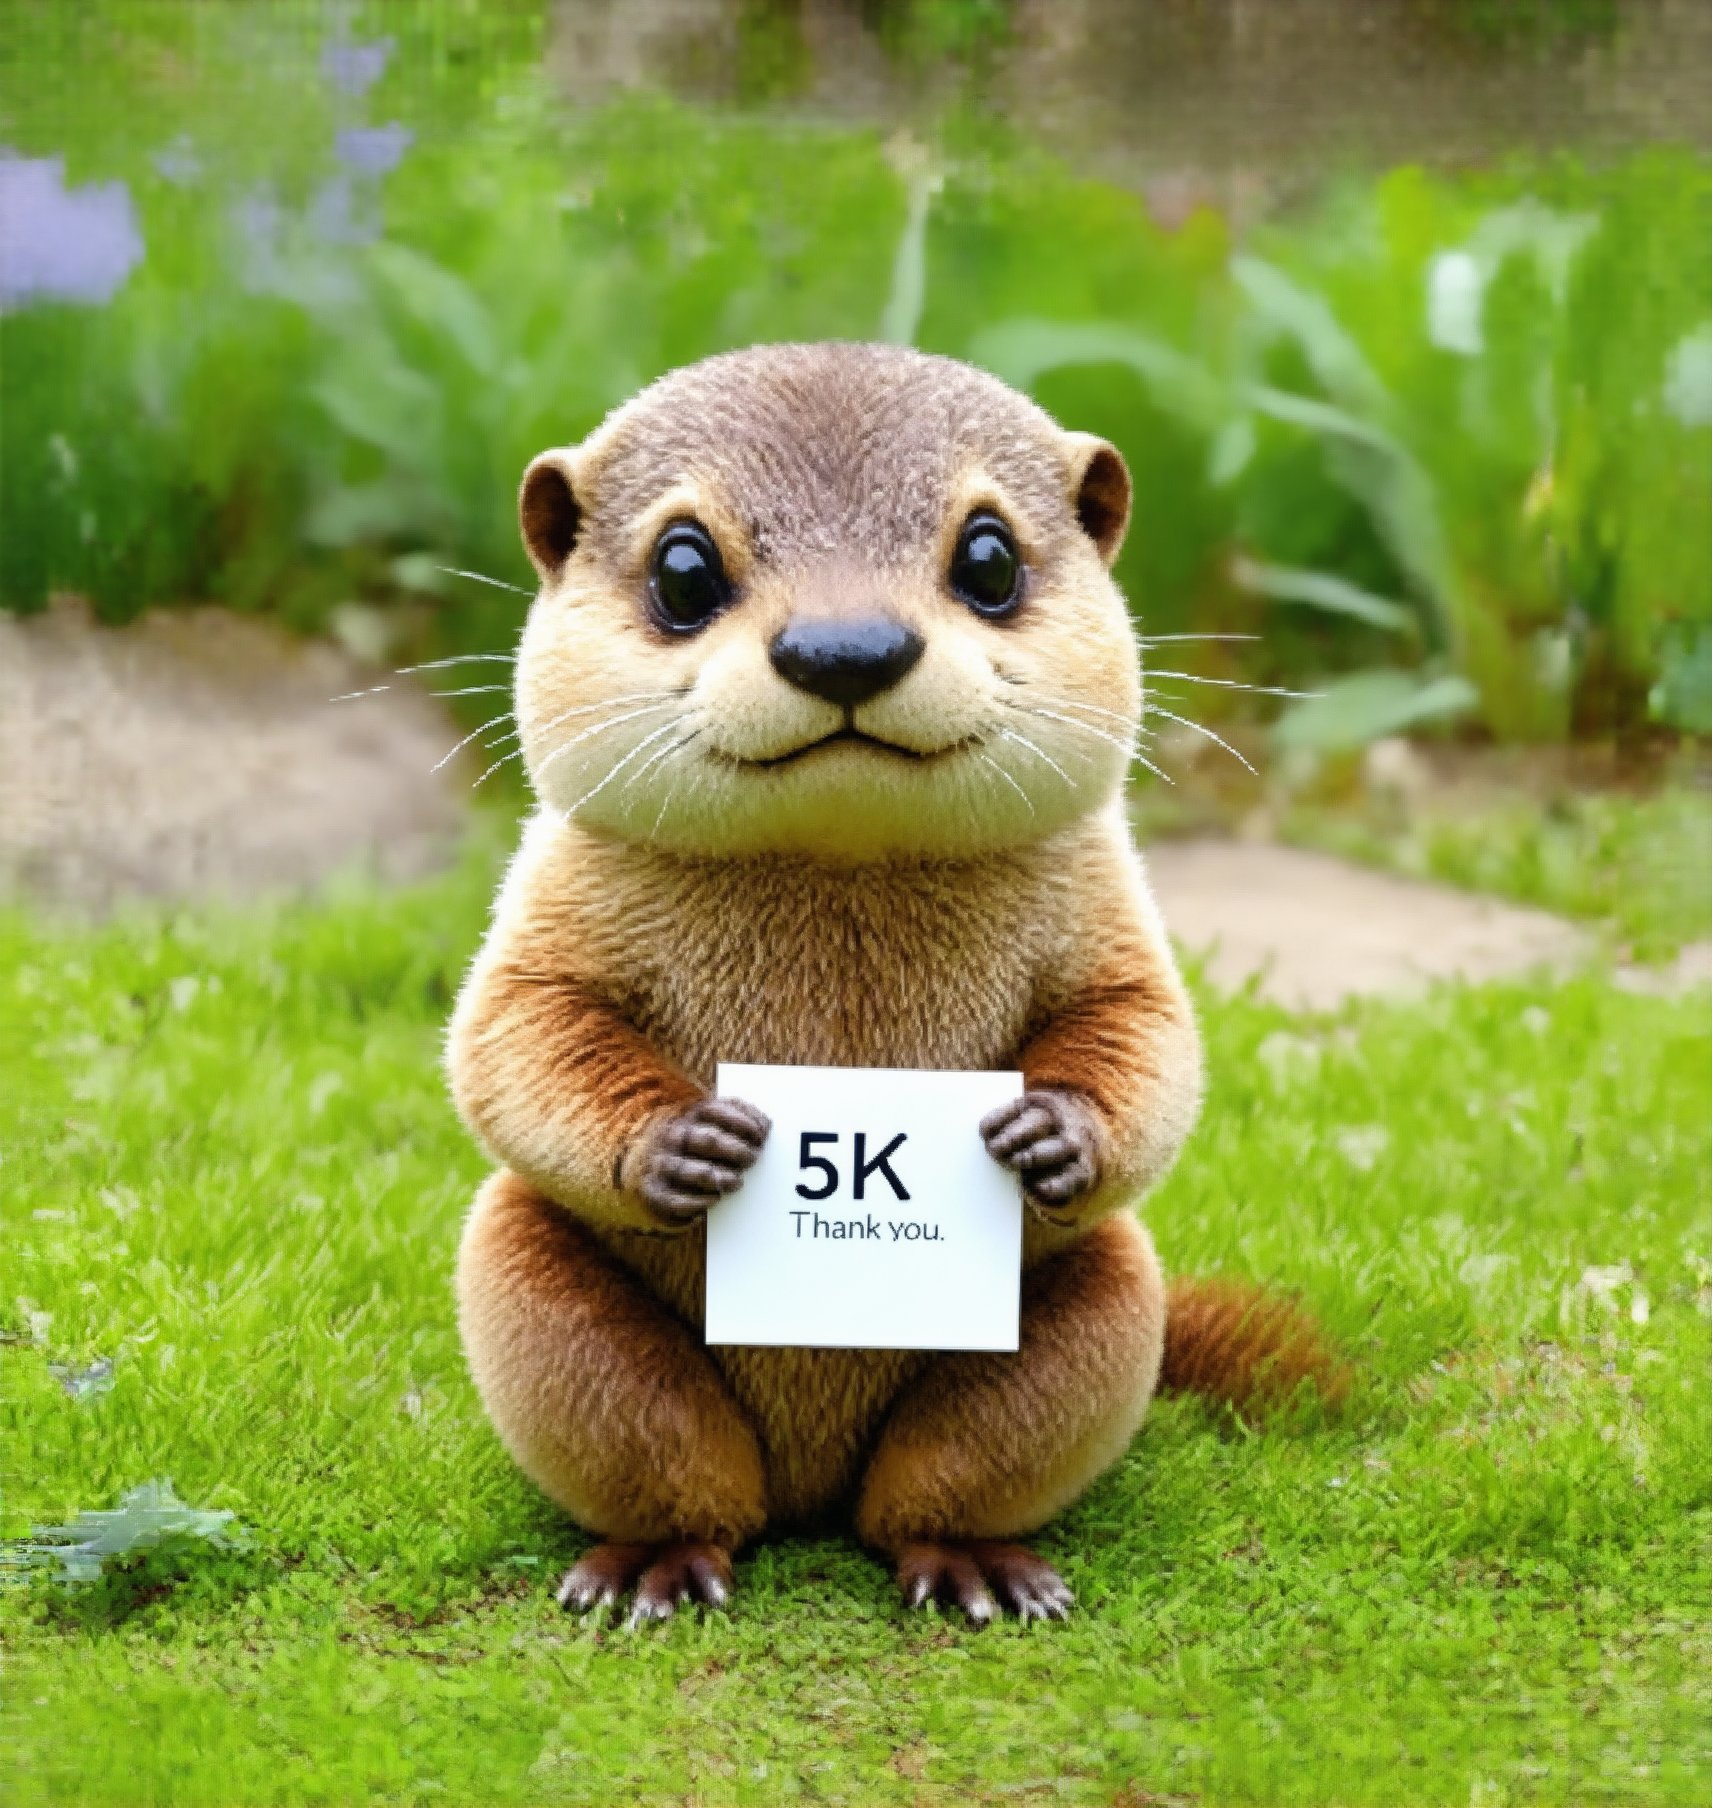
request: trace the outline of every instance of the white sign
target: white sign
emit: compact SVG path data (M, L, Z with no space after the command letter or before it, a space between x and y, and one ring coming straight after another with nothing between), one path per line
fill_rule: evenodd
M773 1120L767 1143L740 1190L713 1206L706 1224L706 1342L807 1347L1015 1351L1018 1346L1022 1225L1020 1180L987 1153L978 1125L987 1112L1021 1094L1023 1077L1017 1072L953 1072L720 1064L717 1092L755 1105Z

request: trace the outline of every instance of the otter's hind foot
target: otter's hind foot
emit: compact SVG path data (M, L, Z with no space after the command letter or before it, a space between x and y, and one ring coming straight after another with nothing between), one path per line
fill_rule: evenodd
M617 1606L634 1588L634 1600L626 1623L631 1626L669 1618L679 1606L691 1603L723 1608L732 1589L731 1554L721 1547L698 1539L665 1544L605 1543L593 1547L567 1572L555 1596L566 1610L584 1613Z
M971 1622L983 1626L1005 1610L1022 1620L1066 1618L1075 1597L1051 1565L1019 1544L1005 1541L948 1540L907 1544L897 1554L897 1579L908 1607L917 1609L930 1601L961 1608Z

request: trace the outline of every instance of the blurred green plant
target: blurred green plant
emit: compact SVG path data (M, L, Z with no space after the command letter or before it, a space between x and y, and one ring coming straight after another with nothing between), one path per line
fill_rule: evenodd
M1434 688L1445 710L1470 709L1501 740L1545 739L1634 727L1652 709L1672 727L1694 728L1688 684L1657 682L1687 662L1712 616L1712 535L1682 531L1712 498L1712 413L1694 390L1697 373L1677 348L1698 343L1712 305L1712 254L1693 222L1712 206L1712 169L1691 157L1649 153L1599 173L1567 167L1531 174L1520 198L1491 181L1453 184L1411 169L1392 173L1344 223L1278 241L1276 262L1237 261L1258 343L1249 366L1277 387L1262 390L1255 411L1318 439L1329 478L1358 502L1391 567L1391 586L1418 611L1422 691ZM1299 712L1300 738L1336 736L1331 696Z
M1278 730L1284 743L1330 750L1438 720L1471 719L1500 740L1549 740L1658 723L1701 734L1712 719L1712 533L1693 531L1712 502L1712 254L1693 222L1712 210L1712 168L1687 154L1648 153L1604 172L1570 167L1455 182L1408 168L1263 237L1265 256L1241 251L1228 265L1235 303L1229 333L1199 362L1187 344L1115 323L1015 320L978 335L973 355L1027 387L1064 365L1124 367L1201 450L1213 489L1227 498L1234 584L1270 602L1300 605L1340 624L1320 694L1287 710Z
M952 110L932 144L635 98L577 113L554 103L537 72L543 8L516 4L426 38L385 8L357 8L330 39L323 8L91 8L50 21L0 0L22 49L84 72L77 99L35 97L8 56L0 136L23 158L74 147L64 192L122 178L147 252L105 304L28 297L0 317L0 605L34 609L56 589L85 591L108 619L203 596L314 627L350 598L416 602L432 651L498 648L515 636L522 600L445 575L447 565L528 587L509 498L530 454L584 435L605 411L662 370L755 339L897 336L984 364L1123 449L1136 477L1135 523L1118 574L1152 632L1262 631L1259 644L1207 643L1192 672L1317 688L1280 720L1285 743L1324 749L1440 722L1514 741L1646 728L1712 731L1712 533L1701 532L1712 486L1712 164L1687 150L1452 177L1405 169L1330 193L1234 247L1226 221L1205 207L1168 232L1135 196L1034 152L977 109ZM967 61L1007 25L1005 7L983 3L890 8L883 24L906 61L942 39ZM795 38L772 31L767 94L792 92Z
M1608 39L1619 25L1619 0L1454 0L1431 16L1449 26L1451 30L1476 46L1525 45L1541 51L1576 45L1588 39Z

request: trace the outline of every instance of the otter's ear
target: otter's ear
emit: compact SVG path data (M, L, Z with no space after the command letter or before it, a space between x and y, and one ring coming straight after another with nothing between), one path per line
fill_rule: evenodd
M1113 565L1123 542L1129 516L1132 489L1130 476L1122 456L1109 442L1085 433L1066 433L1071 463L1071 493L1077 518L1108 568Z
M580 528L581 511L575 492L575 451L568 449L555 449L541 454L529 464L520 487L519 508L522 535L528 555L543 579L550 582L559 575L574 549Z

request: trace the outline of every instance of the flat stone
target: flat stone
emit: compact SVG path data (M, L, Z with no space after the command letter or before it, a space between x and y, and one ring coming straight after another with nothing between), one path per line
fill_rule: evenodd
M1214 984L1232 990L1256 979L1261 995L1297 1011L1332 1009L1353 996L1415 996L1436 980L1489 981L1534 970L1567 971L1593 958L1599 944L1588 932L1547 912L1359 866L1330 856L1273 844L1199 839L1155 844L1145 858L1167 926L1181 945L1204 958Z

